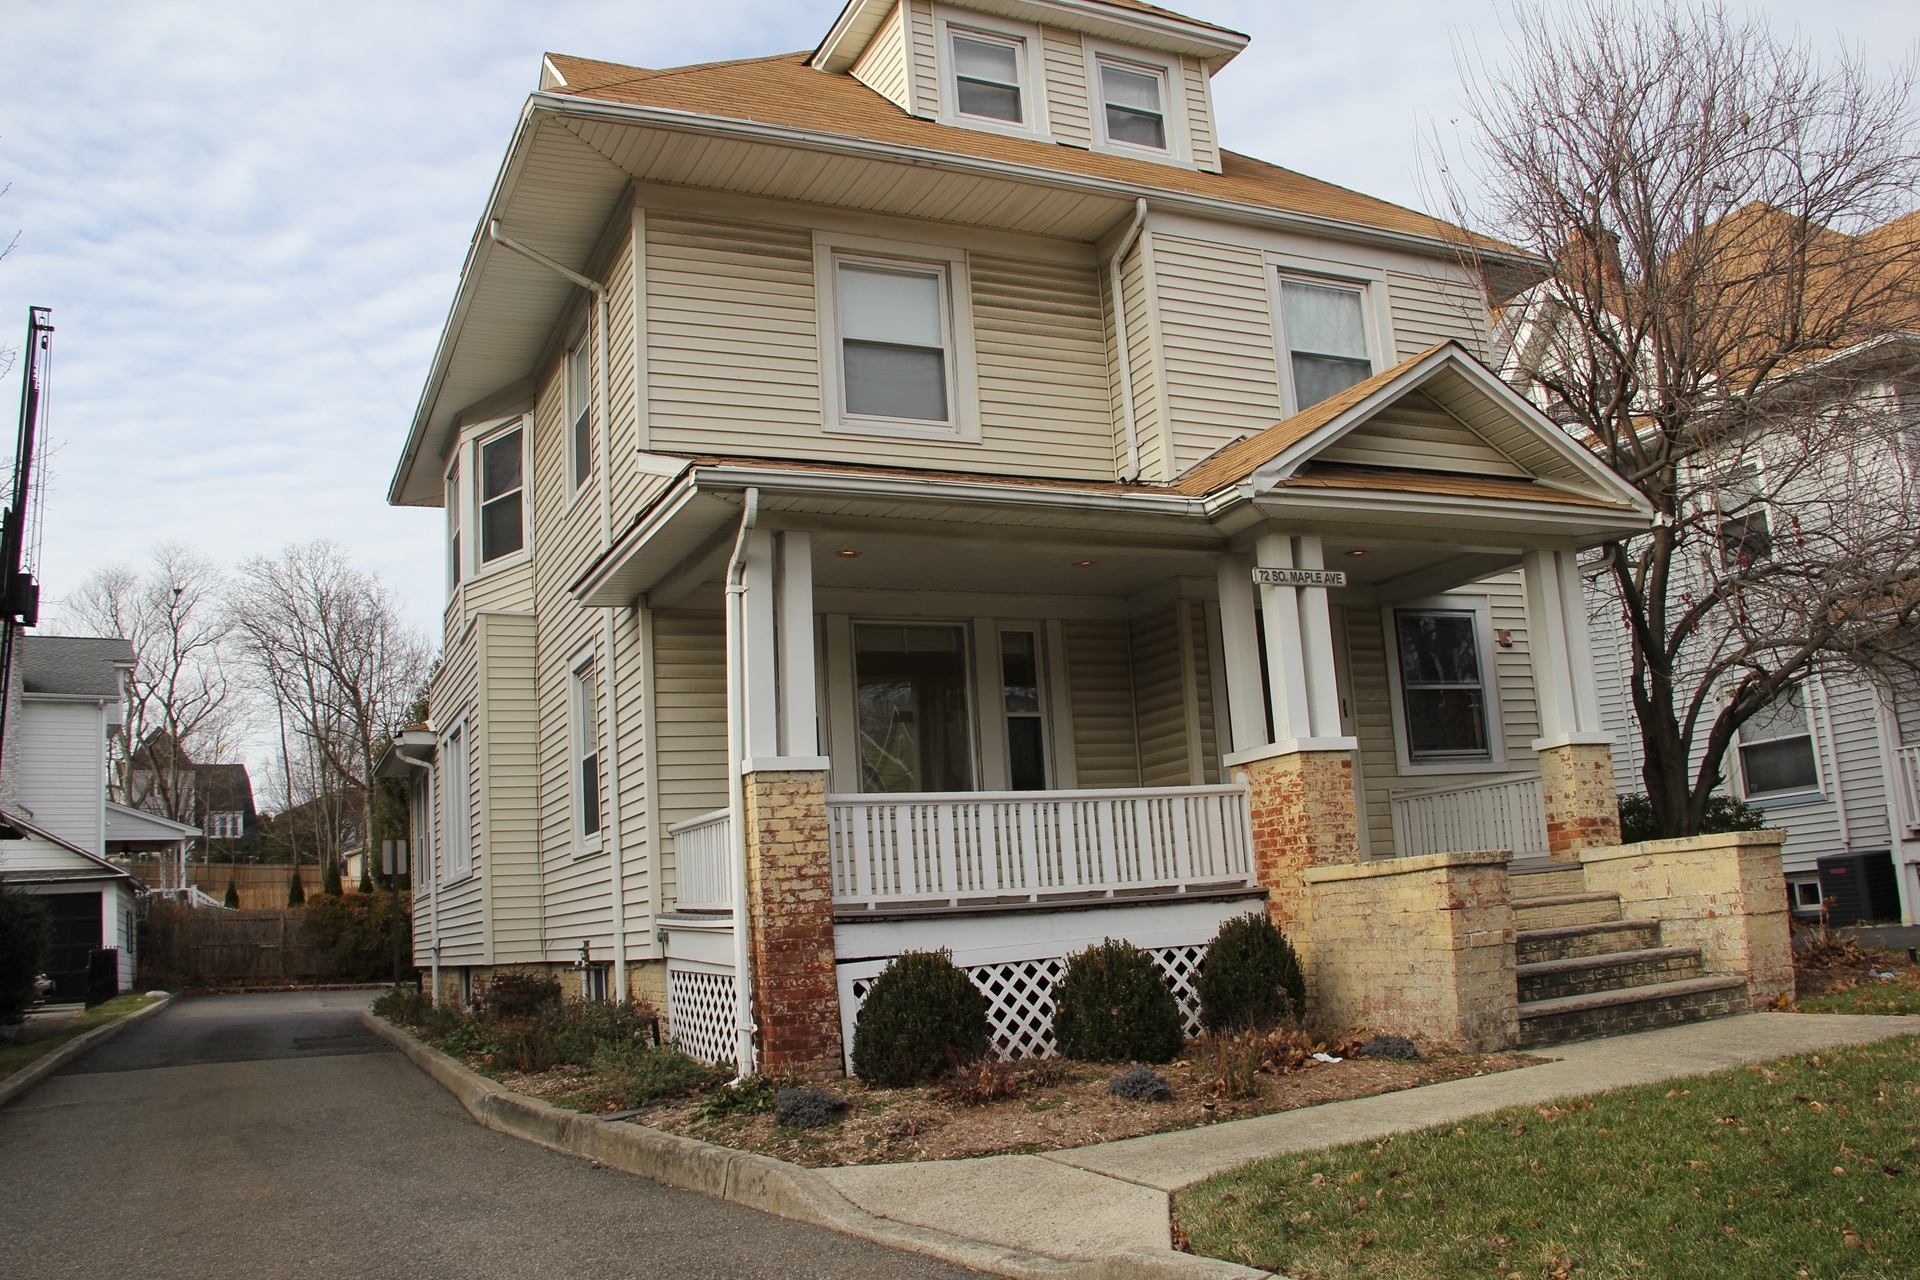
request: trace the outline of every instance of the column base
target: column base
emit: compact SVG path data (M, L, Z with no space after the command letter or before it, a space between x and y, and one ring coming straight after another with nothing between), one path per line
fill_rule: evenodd
M834 940L830 841L825 798L825 771L814 769L751 772L745 776L749 915L754 1018L757 1024L758 1071L769 1074L827 1080L844 1074Z
M1577 863L1583 850L1619 845L1620 841L1618 797L1612 763L1611 739L1595 735L1567 735L1557 739L1541 739L1533 745L1540 755L1549 855L1553 860Z

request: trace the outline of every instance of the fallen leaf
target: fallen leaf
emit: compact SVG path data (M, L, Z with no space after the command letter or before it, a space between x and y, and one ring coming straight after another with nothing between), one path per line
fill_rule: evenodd
M1845 1176L1846 1171L1843 1167L1837 1166L1832 1169L1833 1176Z

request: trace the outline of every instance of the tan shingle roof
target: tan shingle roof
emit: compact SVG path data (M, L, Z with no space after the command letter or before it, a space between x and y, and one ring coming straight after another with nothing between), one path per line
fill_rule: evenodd
M1220 175L1091 151L1042 140L1006 136L914 118L849 75L825 73L806 66L808 53L798 53L653 71L552 53L547 57L569 83L557 93L781 126L1025 165L1137 186L1244 204L1453 242L1465 234L1450 224L1421 213L1223 149Z

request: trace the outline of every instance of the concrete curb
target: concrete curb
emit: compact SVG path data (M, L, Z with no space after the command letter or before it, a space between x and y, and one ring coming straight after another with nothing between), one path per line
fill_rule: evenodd
M174 997L170 994L157 1002L88 1031L29 1064L0 1082L0 1107L4 1107L48 1075L134 1024L157 1014L171 1004Z
M1063 1259L959 1237L942 1232L873 1216L852 1203L812 1169L632 1124L607 1121L513 1093L368 1011L362 1022L445 1088L485 1127L567 1154L785 1218L821 1226L898 1250L929 1256L978 1271L1025 1280L1243 1280L1271 1273L1170 1250L1119 1254L1099 1259Z

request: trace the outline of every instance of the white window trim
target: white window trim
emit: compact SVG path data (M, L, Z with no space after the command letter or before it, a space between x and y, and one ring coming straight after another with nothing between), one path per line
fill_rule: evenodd
M940 7L935 10L936 61L939 69L939 122L959 127L1024 137L1047 137L1049 132L1044 76L1036 73L1036 66L1045 61L1040 26L1017 22L974 11L960 11ZM1016 123L959 113L955 62L950 35L955 31L963 35L974 34L1015 45L1023 121Z
M1194 167L1180 60L1176 57L1084 38L1087 97L1095 151L1189 168ZM1158 76L1162 86L1162 107L1168 145L1164 151L1108 138L1104 94L1099 72L1102 63Z
M824 431L834 434L944 440L979 443L980 435L971 292L967 253L961 249L817 232L814 237L817 320L820 343ZM939 270L948 360L949 423L943 425L917 420L845 415L837 297L837 264L843 261L888 266Z
M569 788L574 856L579 857L597 853L603 848L605 817L603 808L600 830L590 835L584 835L585 796L580 783L580 775L589 742L593 744L595 755L599 754L600 727L598 714L602 699L599 687L599 669L596 650L589 645L574 655L567 668L567 686L569 729ZM593 722L589 724L583 714L581 688L583 681L591 681L594 712ZM596 761L596 779L600 777L599 765Z
M1361 306L1369 356L1375 375L1394 364L1389 344L1393 329L1385 271L1352 264L1271 253L1266 254L1269 298L1279 376L1283 418L1300 412L1293 380L1290 346L1286 331L1282 285L1285 280L1356 290L1361 293Z
M1767 738L1749 739L1746 724L1736 729L1730 749L1734 764L1732 781L1741 799L1767 806L1802 803L1814 803L1826 800L1827 766L1821 740L1806 687L1802 686L1800 692L1802 717L1805 725L1805 734L1782 734ZM1743 750L1745 746L1792 740L1802 736L1806 737L1815 765L1815 781L1813 787L1756 792L1748 788Z
M472 797L473 761L470 718L464 716L441 735L438 755L440 780L441 839L439 844L443 854L439 868L442 887L457 885L475 877L478 862L473 853ZM466 810L461 823L465 840L456 840L451 810L448 806L455 755L453 744L457 738L460 745L459 756L464 765ZM458 859L452 856L455 850L459 851Z
M461 488L462 514L462 551L465 580L470 582L525 563L531 559L533 543L533 414L524 414L489 422L471 430L463 441L461 469L467 478ZM522 544L519 550L489 561L482 561L480 554L480 452L483 445L515 429L522 431Z
M570 512L590 486L600 459L594 454L597 441L593 416L593 331L590 322L583 325L574 341L565 348L562 358L563 447L567 480L567 492L563 510ZM576 472L573 432L577 415L573 412L576 390L580 393L583 410L589 418L589 455L593 464L583 473ZM577 389L574 385L573 364L574 354L584 347L587 352L586 387Z
M1036 718L1041 725L1044 784L1041 790L1060 789L1060 769L1056 749L1056 722L1051 675L1050 648L1045 621L1036 619L1003 619L995 619L993 660L1000 677L993 690L1001 738L1006 744L1003 762L1005 777L996 780L995 790L1011 790L1011 764L1008 722L1015 714L1005 709L1003 635L1010 633L1025 633L1033 636L1038 700L1038 712L1018 714L1023 718Z
M452 602L470 575L468 564L468 505L465 493L464 477L468 472L466 454L463 446L457 444L443 473L443 493L449 508L445 533L444 562L447 601ZM452 544L456 537L460 539L457 551Z
M1494 660L1490 602L1486 595L1453 595L1449 594L1382 606L1381 613L1398 775L1404 777L1437 776L1509 772L1498 670ZM1490 758L1482 761L1412 761L1407 733L1405 700L1399 667L1395 613L1400 610L1418 611L1431 610L1474 613L1476 645L1481 671Z

